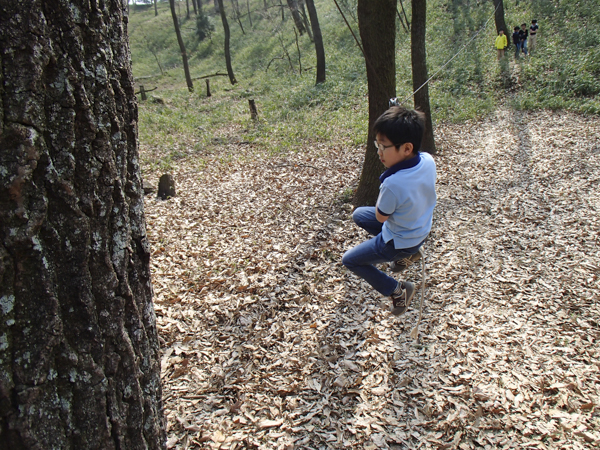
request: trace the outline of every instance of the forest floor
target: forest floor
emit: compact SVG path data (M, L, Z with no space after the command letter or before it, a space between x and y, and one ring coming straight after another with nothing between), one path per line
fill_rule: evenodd
M408 313L398 318L388 313L389 301L340 265L343 253L368 237L351 221L350 189L357 185L365 149L316 146L283 156L269 156L241 142L224 145L221 155L188 154L174 173L178 196L166 201L145 197L158 329L161 341L164 406L168 422L168 448L185 449L462 448L582 449L600 446L600 122L595 118L552 112L524 113L504 110L483 121L437 127L438 199L431 236L425 247L427 264L426 299L417 340L410 337L418 318L418 293ZM420 283L420 265L407 271L406 278ZM146 173L146 178L156 186L159 173ZM160 150L141 146L142 153L151 154Z

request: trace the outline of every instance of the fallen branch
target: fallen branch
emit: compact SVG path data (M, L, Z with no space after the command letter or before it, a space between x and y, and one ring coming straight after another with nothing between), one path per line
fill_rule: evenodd
M225 76L225 77L229 76L225 73L221 73L217 72L217 73L211 75L207 75L198 77L192 78L192 80L196 80L209 78L219 76Z

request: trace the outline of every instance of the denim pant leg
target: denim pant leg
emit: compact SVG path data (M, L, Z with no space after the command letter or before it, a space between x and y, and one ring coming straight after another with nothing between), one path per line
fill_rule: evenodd
M355 223L360 227L366 230L370 234L374 236L378 235L382 230L383 224L377 220L375 212L377 208L373 207L365 206L365 207L357 207L353 213L352 217Z
M523 41L522 45L522 49L525 55L529 54L528 53L527 43L527 39Z
M519 55L521 48L520 42L519 44L515 44L515 58L519 58Z
M342 263L352 272L365 280L375 289L384 296L389 296L396 288L398 284L397 280L389 276L375 267L374 264L388 262L404 258L416 253L421 244L415 247L408 249L395 249L392 240L386 244L383 240L381 233L371 239L362 243L346 252L342 259Z

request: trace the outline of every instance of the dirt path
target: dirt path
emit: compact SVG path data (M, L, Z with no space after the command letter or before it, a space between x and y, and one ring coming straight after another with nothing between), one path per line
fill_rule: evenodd
M346 188L357 184L363 149L311 148L285 158L257 157L250 161L212 162L200 172L189 160L175 175L180 196L163 203L147 196L148 231L153 247L153 266L157 319L164 353L162 364L170 448L275 449L332 448L595 448L600 444L599 346L600 206L600 125L597 120L566 114L501 112L488 121L438 129L438 201L431 240L426 246L428 264L427 301L418 341L409 336L419 313L413 309L399 319L387 313L387 301L340 265L342 252L366 238L351 222ZM226 151L250 153L239 145ZM408 277L420 280L413 268Z

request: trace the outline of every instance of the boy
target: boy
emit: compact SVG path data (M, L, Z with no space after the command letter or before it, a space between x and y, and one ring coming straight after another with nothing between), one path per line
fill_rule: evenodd
M498 54L498 60L501 60L503 56L504 58L505 49L507 46L507 39L505 34L504 36L504 30L499 30L499 33L495 41L495 46L497 50Z
M528 53L527 43L528 37L527 23L523 23L522 25L521 23L521 29L519 32L521 44L521 48L526 57Z
M531 24L529 28L529 50L530 56L536 46L537 34L539 27L537 24L537 20L533 19Z
M423 113L398 106L392 106L376 120L373 130L377 136L375 142L380 160L387 169L381 176L380 193L375 207L358 207L353 214L354 222L375 237L355 247L344 254L342 262L348 269L365 280L382 295L392 297L392 314L397 315L404 313L409 306L415 291L415 285L408 281L399 282L376 268L374 264L396 261L398 266L406 265L412 260L416 260L419 249L431 230L433 210L436 203L435 183L436 179L436 165L431 155L419 152L425 126L425 117Z
M513 43L515 46L515 59L518 59L521 47L520 30L519 26L514 26L514 31L512 35Z

